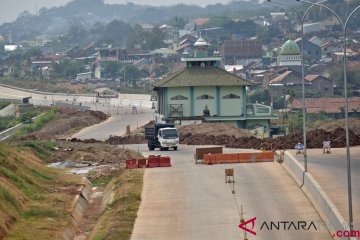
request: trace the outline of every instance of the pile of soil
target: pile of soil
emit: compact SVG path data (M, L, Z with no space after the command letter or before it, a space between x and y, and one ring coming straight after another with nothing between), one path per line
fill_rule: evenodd
M31 134L34 137L40 138L44 139L65 138L77 131L83 128L105 121L109 117L102 112L89 110L85 111L80 111L65 109L60 109L59 113L60 116L46 124L42 129L38 131Z
M144 135L136 134L138 135L134 135L116 136L110 136L105 142L110 144L112 145L129 144L140 144L147 143L147 140L146 140Z
M204 127L205 124L195 125L183 126L179 128L180 134L180 141L182 144L195 145L224 145L231 148L239 148L258 149L262 148L267 150L274 149L280 149L283 147L287 149L293 149L298 142L303 142L303 136L302 132L299 132L285 136L274 138L270 138L260 139L252 136L245 130L243 130L239 133L236 128L231 131L226 131L226 130L216 126L214 127L210 125L209 128ZM331 141L331 147L336 148L346 147L345 129L341 128L336 128L331 131L326 131L323 129L317 129L307 132L307 148L322 148L323 144L323 141ZM360 134L357 134L350 130L349 132L350 146L355 146L360 145ZM229 124L226 128L232 128ZM242 134L246 136L241 136Z
M89 162L93 162L99 165L110 164L114 164L118 165L125 162L125 160L135 158L141 158L142 155L132 150L122 148L117 146L113 146L105 143L90 143L76 142L62 141L58 141L59 147L57 151L53 155L49 157L48 161L49 163L56 162L60 162L68 160L76 163Z
M345 124L345 120L343 119L340 119L336 120L332 120L328 122L319 122L315 124L315 128L310 130L318 129L322 129L326 131L333 131L338 128L344 128ZM349 118L349 129L355 133L356 134L360 134L360 119L356 118Z
M206 144L206 138L210 138L215 140L215 142L217 138L234 138L249 137L253 136L249 131L244 129L240 129L228 124L222 123L200 123L202 124L197 124L185 125L177 127L180 134L180 142L185 141L189 137L193 135L199 135L203 137L204 143L199 144Z

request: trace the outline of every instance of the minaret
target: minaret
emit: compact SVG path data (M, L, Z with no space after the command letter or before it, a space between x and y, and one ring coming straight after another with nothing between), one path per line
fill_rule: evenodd
M173 49L174 49L178 48L180 43L179 40L179 32L178 19L179 18L175 17L175 21L176 21L175 25L175 29L173 33Z
M10 29L8 37L9 44L12 44L12 33Z

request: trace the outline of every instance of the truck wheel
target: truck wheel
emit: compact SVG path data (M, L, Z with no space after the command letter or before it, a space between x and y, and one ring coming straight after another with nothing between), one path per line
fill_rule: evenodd
M148 146L149 151L153 151L155 148L152 146Z
M173 147L174 151L177 151L177 147Z

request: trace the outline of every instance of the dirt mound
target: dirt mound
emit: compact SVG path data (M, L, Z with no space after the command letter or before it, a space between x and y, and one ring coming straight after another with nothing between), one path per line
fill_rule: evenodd
M254 136L249 132L250 131L244 129L240 129L228 124L222 123L203 123L199 124L194 124L181 126L177 127L180 134L180 138L183 139L181 136L201 135L207 138L208 137L223 136L231 136L235 138L248 137ZM204 141L208 141L205 138Z
M108 116L102 112L89 110L85 111L77 111L65 109L60 109L59 112L60 116L46 124L42 129L38 131L31 134L35 137L45 139L64 138L83 128L99 123L106 120Z
M126 135L124 136L111 136L104 142L111 144L111 145L128 144L140 144L147 143L147 140L146 140L144 135Z
M122 148L104 143L92 143L76 142L62 141L58 141L59 145L58 149L48 160L48 162L60 162L68 160L76 163L87 162L92 162L96 163L100 165L107 164L118 164L123 163L126 159L137 158L141 157L141 154L131 150Z
M338 128L344 128L345 124L345 120L343 119L337 119L339 120L334 120L327 122L320 122L315 124L315 128L310 130L318 129L322 129L326 131L334 131ZM356 134L360 134L360 119L354 118L349 118L349 129L355 133Z
M249 148L258 149L262 148L267 150L274 149L280 149L283 147L287 149L293 149L298 142L303 142L303 136L302 132L299 132L285 136L274 138L266 138L262 140L251 135L245 130L235 128L230 132L231 126L213 126L218 124L210 124L207 129L207 124L200 124L198 125L192 125L179 127L180 135L180 141L182 144L195 145L224 145L231 148ZM323 141L331 140L331 147L335 147L338 148L346 146L345 130L342 128L336 128L331 131L326 131L323 129L317 129L307 132L307 148L322 148ZM350 146L355 146L360 145L360 135L353 132L354 131L349 131ZM220 124L218 125L227 125L225 124Z

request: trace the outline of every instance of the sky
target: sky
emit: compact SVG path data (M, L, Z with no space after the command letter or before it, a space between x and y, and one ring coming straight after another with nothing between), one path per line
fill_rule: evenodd
M0 24L7 22L12 22L17 18L18 14L26 10L32 14L36 14L36 8L41 9L39 8L45 7L49 8L51 7L64 5L72 0L1 0L0 17ZM155 6L164 5L173 5L178 3L191 4L195 3L201 6L205 6L209 4L215 4L219 2L225 3L229 1L219 0L196 0L198 1L190 0L150 0L152 1L146 0L106 0L107 3L121 3L132 2L136 4L157 5Z

